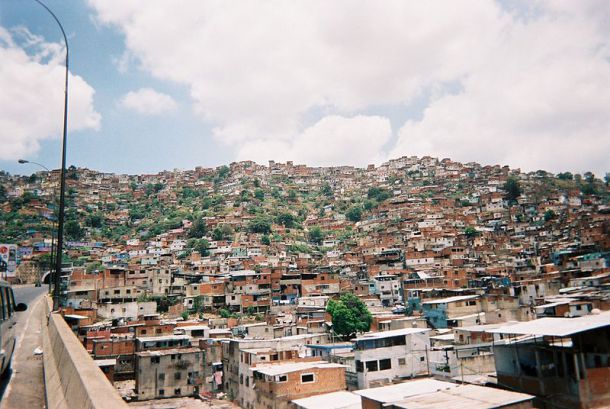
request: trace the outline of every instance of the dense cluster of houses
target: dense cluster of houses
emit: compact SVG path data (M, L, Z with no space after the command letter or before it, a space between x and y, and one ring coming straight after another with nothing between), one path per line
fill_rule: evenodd
M224 397L244 408L421 408L460 405L476 408L515 407L600 407L610 404L610 250L608 191L585 195L574 181L560 180L544 171L525 173L505 167L463 164L444 159L405 157L365 169L350 167L319 168L271 162L267 167L250 162L233 163L225 170L201 168L139 176L106 174L80 168L71 183L78 215L102 212L104 228L126 228L121 240L104 240L99 226L85 226L83 242L69 242L65 252L77 263L66 271L63 294L64 316L105 374L130 401L195 396ZM345 291L354 293L366 304L373 317L370 331L347 340L336 337L326 305ZM12 198L34 190L37 197L24 212L50 213L44 200L56 186L58 176L52 173L35 180L12 178L7 192ZM150 219L166 220L165 213L183 214L209 200L201 216L207 228L197 239L206 239L205 253L192 248L194 221L186 216L179 225L151 234ZM49 237L34 229L19 244L23 261L15 276L27 273L27 261L49 250ZM270 232L257 232L250 224L260 214L271 215ZM519 182L522 192L512 203L503 189L509 177ZM156 203L143 218L133 218L133 202ZM296 222L287 224L274 216L289 213ZM184 191L206 192L186 202ZM348 210L357 206L362 213L350 218ZM314 240L309 232L318 228L324 233Z

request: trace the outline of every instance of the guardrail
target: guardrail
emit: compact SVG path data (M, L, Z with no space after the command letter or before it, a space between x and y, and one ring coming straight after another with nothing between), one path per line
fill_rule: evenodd
M50 298L47 298L45 311L46 315L42 326L44 374L46 407L52 409L67 408L100 409L125 409L129 406L124 402L117 391L94 362L60 314L51 313L52 306Z

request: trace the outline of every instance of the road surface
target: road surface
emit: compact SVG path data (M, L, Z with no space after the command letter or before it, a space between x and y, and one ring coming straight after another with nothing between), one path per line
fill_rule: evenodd
M37 287L31 286L13 286L16 303L25 303L29 306L26 311L19 313L18 321L16 326L17 344L13 359L13 371L10 377L6 377L0 384L0 405L1 409L16 408L36 409L44 407L44 390L42 366L42 355L34 356L34 350L42 345L41 334L41 328L43 309L42 295L46 293L48 286Z

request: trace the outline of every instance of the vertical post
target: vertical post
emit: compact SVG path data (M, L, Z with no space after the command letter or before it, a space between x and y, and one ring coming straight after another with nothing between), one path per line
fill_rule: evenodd
M65 211L65 186L67 129L68 93L69 65L69 46L65 32L61 23L54 13L40 0L34 0L39 4L51 15L58 25L63 36L66 49L65 58L65 75L64 98L63 129L61 166L58 224L57 231L58 235L56 257L53 298L53 310L56 311L60 308L60 282L62 270L63 234Z

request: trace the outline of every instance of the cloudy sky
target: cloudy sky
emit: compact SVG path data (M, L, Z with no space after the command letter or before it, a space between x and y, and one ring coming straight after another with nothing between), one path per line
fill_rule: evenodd
M591 169L599 176L610 170L610 2L604 0L494 1L477 0L409 1L317 1L87 0L47 0L67 31L71 50L68 164L115 172L137 173L218 165L247 158L263 163L270 159L318 165L366 165L405 155L432 156L538 170L583 172ZM49 15L32 0L0 0L0 169L26 174L36 169L15 163L18 158L25 158L58 168L63 104L63 47L59 30Z

